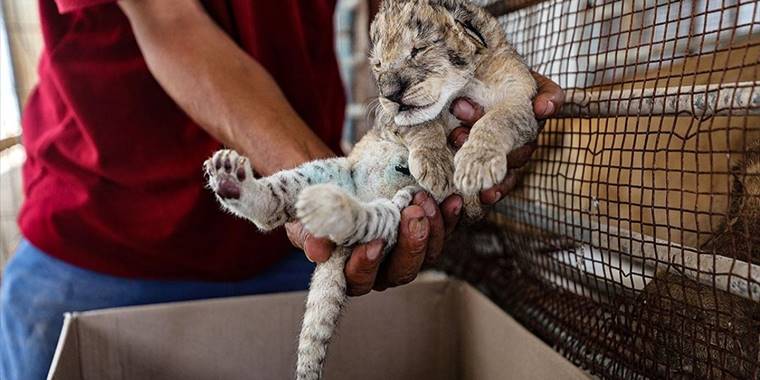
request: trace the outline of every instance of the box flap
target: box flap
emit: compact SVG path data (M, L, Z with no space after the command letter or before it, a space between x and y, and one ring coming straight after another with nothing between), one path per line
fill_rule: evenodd
M303 312L305 293L299 292L113 309L67 315L50 378L55 380L166 379L288 379L293 378L297 337ZM455 379L587 379L586 375L539 340L469 285L456 281L418 281L413 284L351 300L329 352L324 377L329 380L356 379L380 380Z
M71 379L67 367L81 361L81 379L290 379L294 374L297 338L303 311L305 292L256 296L124 308L80 313L76 321L78 328L77 352L69 351L71 334L67 334L61 346L54 379ZM456 362L452 358L453 334L447 334L453 324L444 311L451 302L449 281L417 284L351 300L330 350L325 373L327 379L453 379Z
M62 329L48 376L48 380L77 380L82 379L80 361L80 356L79 343L77 331L77 313L66 313L64 317L64 321Z
M589 375L572 364L527 330L473 287L461 282L457 292L457 298L459 327L458 356L460 365L458 379L486 380L499 379L590 379Z

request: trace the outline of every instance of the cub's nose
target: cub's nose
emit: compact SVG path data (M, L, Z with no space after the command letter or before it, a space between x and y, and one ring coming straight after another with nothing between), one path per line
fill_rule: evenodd
M384 96L389 100L400 105L402 104L402 100L404 93L406 89L405 88L397 87L397 90L389 94L385 95Z
M397 76L391 76L385 75L380 78L380 92L382 96L391 101L400 105L402 105L402 99L406 90L407 90L409 84L408 81L401 79Z

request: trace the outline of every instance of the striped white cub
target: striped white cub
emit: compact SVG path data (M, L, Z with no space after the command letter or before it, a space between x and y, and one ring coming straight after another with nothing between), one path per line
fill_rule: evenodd
M423 187L440 200L452 193L455 186L464 195L471 196L502 181L507 173L507 153L536 138L538 131L531 100L536 91L536 84L527 66L508 41L497 20L467 0L385 0L371 26L371 61L380 95L380 117L393 122L384 124L402 137L410 152L410 171ZM465 97L484 107L485 114L472 128L467 141L455 156L447 147L447 135L460 124L448 111L453 99Z
M210 185L222 205L231 212L251 221L262 230L270 230L290 221L300 220L306 229L316 236L329 238L339 245L328 261L317 265L311 281L299 343L296 377L302 380L320 378L327 347L347 298L344 266L352 245L383 238L389 250L396 242L401 210L410 203L415 192L420 190L408 169L408 151L401 143L379 138L374 132L369 132L355 147L348 157L319 160L306 163L295 169L282 171L268 177L255 179L247 159L230 150L219 151L205 163Z

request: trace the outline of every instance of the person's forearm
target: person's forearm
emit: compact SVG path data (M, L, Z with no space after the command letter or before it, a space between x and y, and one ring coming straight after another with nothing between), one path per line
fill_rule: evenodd
M305 161L334 155L327 146L309 129L292 108L273 79L266 70L238 47L206 14L197 1L179 0L123 0L119 3L131 22L134 33L151 72L165 90L198 124L223 143L249 157L255 170L264 176L282 169L293 167Z

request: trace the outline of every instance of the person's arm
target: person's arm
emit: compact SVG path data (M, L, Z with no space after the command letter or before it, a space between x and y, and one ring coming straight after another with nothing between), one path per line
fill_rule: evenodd
M334 155L305 124L290 106L277 85L265 69L234 44L232 40L217 27L195 0L122 0L118 3L129 19L138 43L152 74L177 104L214 137L249 158L254 169L261 175L268 175L281 169L294 167L304 161ZM424 259L438 256L443 240L443 219L434 202L419 195L414 204L403 211L398 244L385 269L378 274L381 244L377 242L355 248L345 270L350 293L354 295L364 294L372 287L396 285L413 280ZM333 248L327 240L309 237L299 223L286 224L291 241L315 261L328 258ZM432 216L428 215L431 210L437 213Z
M279 170L293 167L310 160L332 156L333 152L311 131L291 107L276 83L266 70L237 46L210 18L196 0L121 0L118 4L127 16L150 71L164 89L180 107L202 127L218 140L248 157L255 171L262 175L269 175Z

